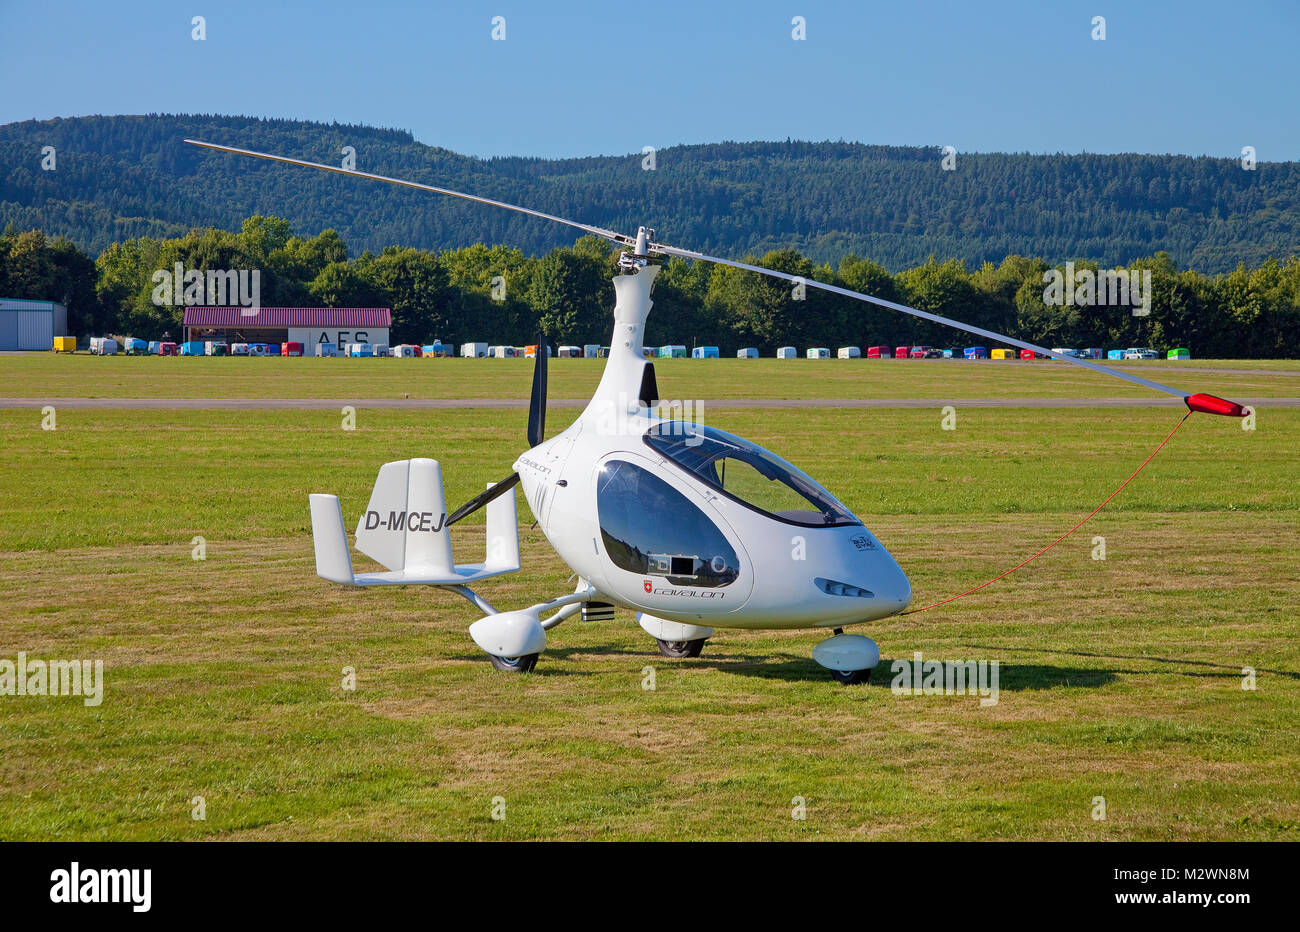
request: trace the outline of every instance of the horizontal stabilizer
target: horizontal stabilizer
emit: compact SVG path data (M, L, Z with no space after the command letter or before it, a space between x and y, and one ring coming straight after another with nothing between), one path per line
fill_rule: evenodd
M514 483L507 480L507 491L488 502L486 556L484 563L454 565L444 510L440 465L430 459L413 459L383 465L368 507L357 523L357 549L388 568L386 572L355 574L350 556L339 500L335 495L313 494L309 496L317 574L328 581L355 586L398 585L459 586L521 569Z

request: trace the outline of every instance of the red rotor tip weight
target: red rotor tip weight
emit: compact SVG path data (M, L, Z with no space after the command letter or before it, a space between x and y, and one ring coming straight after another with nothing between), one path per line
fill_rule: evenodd
M1205 413L1233 417L1244 417L1248 414L1242 405L1213 395L1202 393L1197 393L1183 398L1190 410Z

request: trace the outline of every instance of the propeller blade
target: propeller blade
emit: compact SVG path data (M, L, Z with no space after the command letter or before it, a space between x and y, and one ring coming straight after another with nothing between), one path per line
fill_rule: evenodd
M511 204L452 190L340 167L185 138L186 143L204 148L384 182L468 200L555 222L599 236L619 245L632 248L643 263L646 252L720 264L812 287L968 332L981 337L1032 351L1038 355L1064 360L1072 364L1184 399L1214 397L1197 395L1081 358L1057 353L1034 344L949 318L833 285L758 266L657 243L641 236L633 237ZM543 356L536 363L534 374L533 403L530 410L529 439L533 446L541 442L544 430L545 360ZM1217 399L1224 405L1189 403L1191 410L1234 416L1243 408L1234 402ZM542 407L537 406L540 393Z
M511 489L521 480L517 473L513 473L507 478L499 482L462 505L449 515L444 523L444 527L449 526L478 510Z
M527 433L529 448L535 447L544 441L547 387L548 346L545 341L545 335L538 337L532 386Z
M609 230L569 220L531 209L465 193L381 175L346 169L340 167L190 139L184 139L185 143L200 147L272 161L317 169L334 173L369 179L450 196L501 208L566 225L610 240L621 245L635 247L636 239Z
M1084 359L1057 353L1031 343L935 314L833 285L779 271L732 260L724 259L653 242L648 248L657 253L725 265L816 288L846 297L871 303L896 311L968 332L993 341L1001 342L1032 351L1037 355L1048 356L1178 397L1186 399L1190 393L1150 380Z

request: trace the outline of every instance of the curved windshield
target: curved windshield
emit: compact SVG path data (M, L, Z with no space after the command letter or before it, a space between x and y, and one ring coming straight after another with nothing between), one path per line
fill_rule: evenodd
M701 509L659 477L627 461L612 459L602 464L597 480L597 514L604 546L611 560L620 568L639 575L663 577L678 585L710 588L728 585L738 577L739 564L738 556L721 531Z
M860 525L860 521L837 499L810 477L789 463L753 443L714 428L677 421L664 421L649 429L643 437L648 445L725 495L760 512L787 522L807 526Z

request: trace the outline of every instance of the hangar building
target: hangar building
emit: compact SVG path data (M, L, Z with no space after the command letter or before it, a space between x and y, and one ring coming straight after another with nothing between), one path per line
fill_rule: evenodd
M322 308L264 307L256 309L237 306L195 306L184 308L185 340L223 339L227 342L268 343L300 342L309 356L315 343L331 343L341 346L351 343L388 344L391 321L390 308Z
M33 350L52 351L54 337L67 335L67 311L64 305L46 301L0 298L0 351Z

